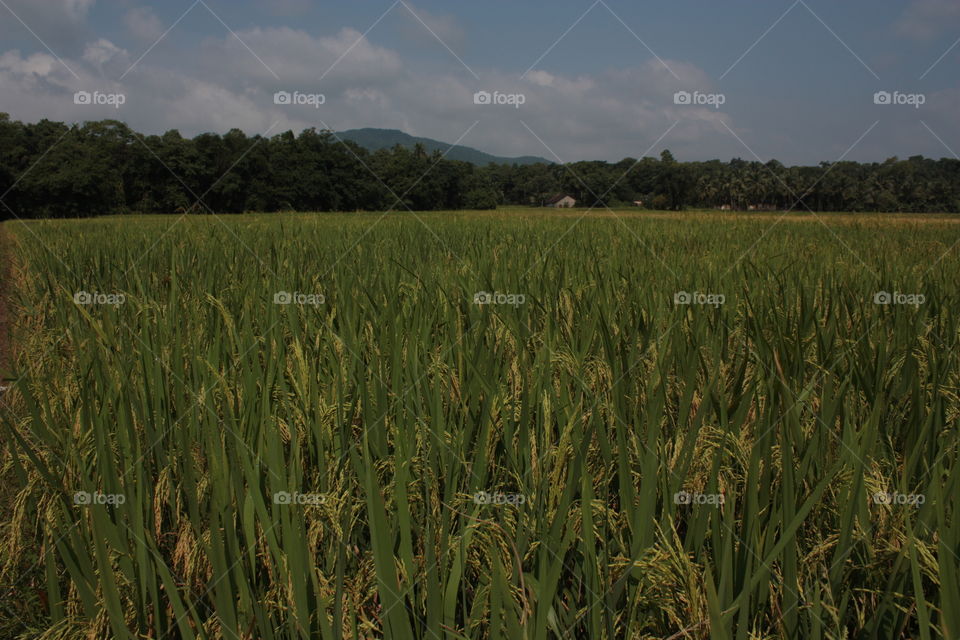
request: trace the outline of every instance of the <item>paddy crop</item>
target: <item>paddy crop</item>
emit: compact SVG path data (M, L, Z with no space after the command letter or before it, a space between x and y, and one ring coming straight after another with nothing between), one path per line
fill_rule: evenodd
M731 638L953 638L960 635L957 426L960 225L946 217L677 215L553 215L512 211L493 214L289 215L120 218L12 223L13 382L3 397L3 528L0 540L0 636L30 638Z

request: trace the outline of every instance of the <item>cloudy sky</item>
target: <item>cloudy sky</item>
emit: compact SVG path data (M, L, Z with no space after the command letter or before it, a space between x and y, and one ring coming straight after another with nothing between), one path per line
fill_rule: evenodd
M920 154L940 158L960 150L960 0L723 0L591 0L444 2L437 0L379 0L328 2L303 0L0 0L0 111L27 122L45 118L73 122L116 117L149 134L176 128L186 135L239 128L252 135L315 127L339 130L363 127L393 128L502 155L536 155L564 161L653 156L668 147L680 160L777 158L786 163L814 163L842 158L869 161ZM123 104L74 104L77 91L103 96L123 94ZM323 95L323 104L277 104L276 93ZM505 104L477 104L476 93L485 91Z

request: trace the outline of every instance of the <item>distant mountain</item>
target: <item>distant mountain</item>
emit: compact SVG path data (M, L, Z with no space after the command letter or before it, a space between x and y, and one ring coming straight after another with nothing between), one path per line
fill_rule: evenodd
M426 138L415 137L398 130L363 128L336 133L339 138L352 141L371 152L400 145L407 148L412 148L418 143L422 144L429 153L438 150L442 153L447 152L451 145L446 143ZM526 156L513 158L496 156L468 147L457 145L445 156L450 159L467 162L480 166L486 165L490 163L528 165L538 163L553 164L548 160L540 157Z

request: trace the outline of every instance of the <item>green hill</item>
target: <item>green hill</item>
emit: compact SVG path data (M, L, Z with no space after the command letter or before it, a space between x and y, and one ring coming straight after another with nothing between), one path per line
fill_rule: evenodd
M415 137L398 130L363 128L336 133L339 138L352 141L370 151L375 151L400 145L407 148L412 148L418 143L422 144L431 154L435 149L443 153L450 149L450 144L427 138ZM470 163L480 166L486 165L490 163L526 165L539 163L552 164L549 160L540 157L526 156L513 158L496 156L468 147L457 145L447 153L446 158Z

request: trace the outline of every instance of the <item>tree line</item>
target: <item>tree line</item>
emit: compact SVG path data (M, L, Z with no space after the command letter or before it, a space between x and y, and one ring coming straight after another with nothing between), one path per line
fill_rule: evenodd
M569 194L584 208L639 206L651 209L715 208L871 212L960 212L960 160L917 157L873 163L842 162L788 167L776 161L679 162L666 150L659 158L625 159L616 163L595 161L555 164L477 166L445 158L440 152L427 153L422 146L368 151L351 142L340 141L332 132L308 129L297 135L290 131L270 137L248 136L237 128L223 135L206 133L187 139L175 130L159 135L142 136L121 122L110 120L73 125L45 120L28 125L0 113L0 186L1 218L79 217L106 214L151 213L235 213L249 211L349 211L489 209L504 205L539 206L555 194Z

